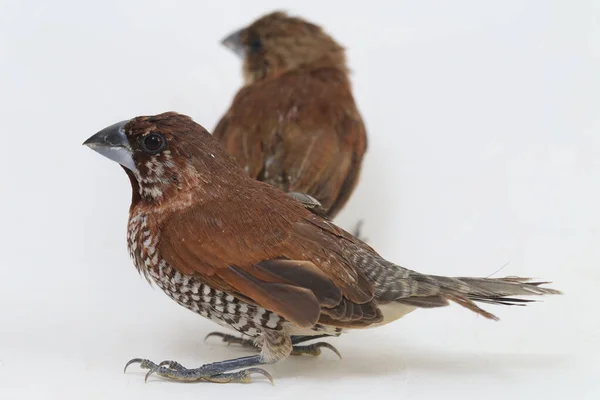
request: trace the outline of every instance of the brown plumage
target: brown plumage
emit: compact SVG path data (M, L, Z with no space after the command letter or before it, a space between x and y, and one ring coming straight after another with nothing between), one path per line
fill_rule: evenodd
M251 179L208 133L188 117L174 113L166 113L157 116L139 117L106 128L86 141L91 148L123 165L131 181L133 193L128 230L128 246L137 269L180 304L223 325L258 339L262 353L251 361L247 358L215 364L195 370L178 369L177 364L157 365L147 360L135 359L152 372L174 379L196 379L227 382L247 379L253 368L237 375L229 372L233 369L282 360L290 354L314 353L314 348L293 346L299 335L338 334L344 329L371 327L390 322L417 308L442 307L452 301L487 318L496 319L494 315L478 307L475 302L498 304L522 305L528 302L515 296L553 294L559 291L540 287L541 283L522 278L452 278L422 274L399 266L382 258L375 250L322 217L310 211L300 202L271 185Z
M306 193L317 199L331 218L345 205L356 185L367 143L364 123L354 101L347 69L344 49L319 27L304 20L276 12L262 17L247 27L227 37L223 43L243 57L243 72L245 84L236 95L229 109L217 125L213 134L237 160L250 177L269 183L285 191Z

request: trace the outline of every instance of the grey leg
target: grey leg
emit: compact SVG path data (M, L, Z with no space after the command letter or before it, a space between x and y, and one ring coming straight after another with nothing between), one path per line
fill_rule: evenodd
M125 371L130 364L139 363L141 368L149 370L145 378L146 382L150 375L155 373L160 376L173 380L180 381L203 381L219 383L230 383L234 382L243 383L247 383L251 381L251 374L255 373L263 375L273 383L273 379L269 373L263 369L259 368L249 368L234 372L229 372L237 369L266 364L263 360L261 355L256 355L207 364L197 368L191 369L187 369L177 362L173 361L164 361L157 365L153 362L147 359L135 358L131 360L125 365Z
M264 330L257 339L260 344L261 354L206 364L198 368L187 368L175 361L167 360L157 364L148 359L134 358L125 365L125 371L129 365L137 363L143 369L147 369L146 381L150 375L155 374L171 380L188 382L193 381L202 381L220 383L229 383L233 382L246 383L251 382L251 374L261 374L273 383L271 375L262 368L255 368L259 365L272 364L285 359L289 356L292 350L291 338L288 334L282 331ZM243 344L245 339L239 339Z

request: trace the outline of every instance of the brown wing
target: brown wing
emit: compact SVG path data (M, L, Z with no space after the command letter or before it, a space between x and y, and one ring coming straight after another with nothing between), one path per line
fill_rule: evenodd
M340 210L348 199L356 184L367 143L365 128L352 96L346 75L337 70L326 69L317 71L302 70L283 75L279 78L253 84L240 90L227 113L215 128L214 135L235 158L251 177L278 187L283 190L307 193L320 201L331 217Z
M238 192L227 199L204 204L172 216L162 229L159 250L163 259L184 274L194 276L217 289L236 294L278 314L300 326L312 326L322 319L334 325L336 320L343 324L364 324L364 320L382 317L372 302L374 294L372 283L362 274L354 269L343 255L334 253L330 249L340 237L328 228L328 223L279 190L264 184L257 184L269 192L267 196L250 191ZM323 222L324 228L310 222L313 218ZM232 209L236 214L232 219Z
M349 113L347 117L342 120L342 131L347 133L345 138L358 140L356 143L348 144L348 147L352 147L354 150L346 156L346 160L349 164L346 170L345 178L338 191L338 194L334 202L330 205L329 214L332 216L336 215L344 206L357 185L362 164L362 160L367 146L365 127L363 122L357 111Z
M231 107L228 111L221 119L213 131L213 135L230 154L235 157L238 163L246 172L251 177L256 179L263 167L265 154L262 148L263 138L258 135L263 131L270 132L274 127L268 125L268 120L260 120L259 117L264 117L264 110L253 105L253 96L249 96L248 89L244 88L238 93ZM249 112L255 109L259 115Z

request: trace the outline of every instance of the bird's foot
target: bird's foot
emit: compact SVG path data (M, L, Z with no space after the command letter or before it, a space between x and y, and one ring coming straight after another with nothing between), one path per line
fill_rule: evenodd
M186 382L200 381L218 383L251 383L251 374L259 374L264 376L273 384L272 376L265 369L253 367L234 372L229 371L263 363L259 355L256 356L246 357L203 365L199 368L189 369L175 361L167 360L157 364L147 359L135 358L129 361L125 366L125 372L129 365L138 363L142 369L147 369L148 371L145 377L145 382L151 374L156 374L170 380Z
M321 349L326 348L332 351L341 359L342 357L339 351L332 345L326 342L320 342L308 345L300 346L297 344L310 340L326 337L330 337L332 335L322 334L324 335L306 336L292 336L291 339L293 345L291 355L308 355L317 356L321 354ZM221 338L223 342L227 343L227 345L236 344L246 348L251 348L257 350L259 350L254 341L250 339L246 339L232 335L219 332L210 332L205 338L205 340L213 336Z
M319 342L307 345L303 345L299 346L300 345L293 346L292 350L291 355L306 355L317 356L321 354L321 349L324 348L330 349L332 351L341 359L343 359L339 351L332 345L326 342Z

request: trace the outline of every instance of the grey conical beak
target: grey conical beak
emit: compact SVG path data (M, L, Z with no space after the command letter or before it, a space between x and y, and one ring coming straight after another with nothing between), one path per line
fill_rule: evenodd
M242 42L241 35L241 30L232 33L223 39L221 42L223 45L232 51L241 58L244 59L246 55L245 47Z
M124 126L130 121L126 120L112 125L100 131L86 140L83 144L95 151L111 160L116 162L134 172L137 170L134 162L130 145L124 130Z

